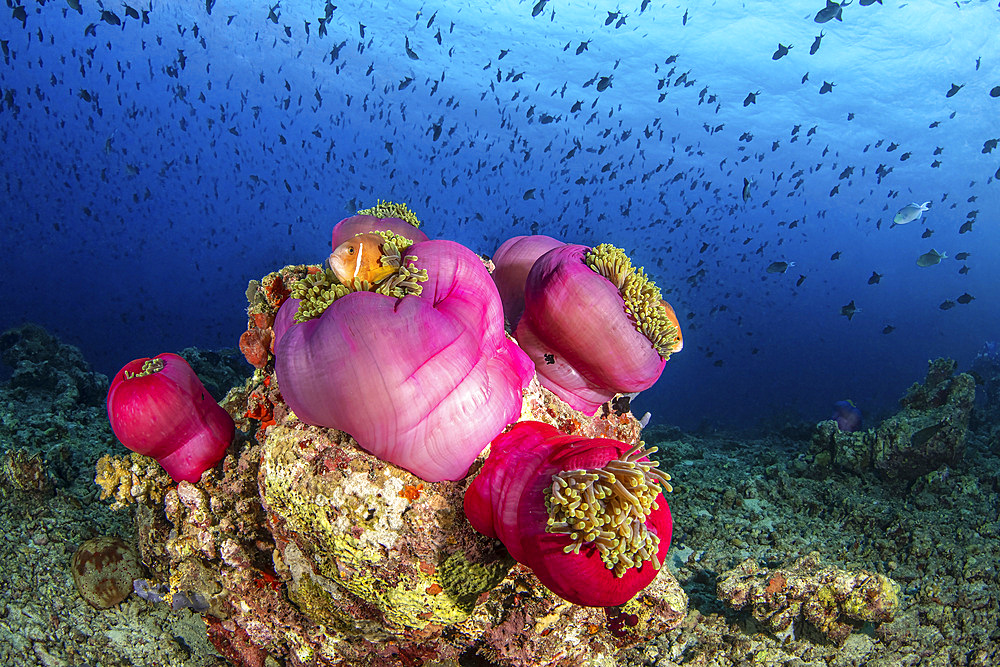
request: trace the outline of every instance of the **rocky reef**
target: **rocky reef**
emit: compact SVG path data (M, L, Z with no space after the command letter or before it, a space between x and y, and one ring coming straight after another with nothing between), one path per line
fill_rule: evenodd
M842 432L836 422L831 420L818 424L813 440L813 449L817 455L817 463L834 465L857 472L873 469L891 479L911 481L943 466L954 466L962 460L965 450L967 430L975 401L975 379L967 373L955 374L957 363L949 359L936 359L930 363L924 383L914 383L900 400L901 410L874 429L852 432Z
M77 347L65 344L37 324L28 323L0 333L0 361L11 368L10 380L0 390L0 398L4 407L0 412L0 439L4 450L0 455L0 487L46 495L61 487L90 485L96 450L89 445L90 436L97 430L107 443L113 441L104 413L104 400L108 387L108 378L92 369Z
M547 591L528 569L514 562L499 543L472 530L461 508L467 481L428 483L363 451L346 433L300 423L283 403L272 375L259 370L245 385L230 392L222 404L251 437L239 438L220 465L206 472L198 483L173 483L154 462L136 454L101 459L97 481L119 507L136 503L136 525L143 562L170 590L163 597L169 604L174 596L205 601L209 639L233 665L255 665L272 655L292 665L369 665L458 664L460 656L476 653L500 665L573 664L614 664L617 651L676 626L686 614L686 596L666 569L640 595L620 607L598 608L570 605ZM636 442L641 429L631 414L606 407L592 418L572 410L535 382L524 395L524 416L546 421L570 432Z

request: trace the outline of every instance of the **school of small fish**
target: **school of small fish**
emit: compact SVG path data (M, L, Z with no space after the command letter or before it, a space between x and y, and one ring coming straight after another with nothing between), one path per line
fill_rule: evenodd
M1000 181L1000 77L976 58L947 71L948 85L914 91L934 104L905 100L899 104L931 109L918 133L896 132L868 105L877 92L838 76L838 54L853 58L852 29L884 13L903 18L908 8L883 6L882 0L817 0L789 10L781 29L742 44L761 77L716 83L708 62L687 56L684 46L719 9L636 0L581 16L559 1L535 0L511 6L517 21L497 26L476 4L393 3L392 7L325 1L309 9L293 5L79 0L9 0L0 25L0 136L12 152L3 169L4 197L10 202L37 200L38 183L45 182L54 217L26 204L10 217L11 234L74 234L81 253L96 252L95 236L72 231L75 224L124 241L115 250L133 267L176 225L199 250L195 262L202 281L218 278L203 258L239 254L260 274L265 261L302 261L303 239L321 236L336 220L381 198L405 201L435 224L431 236L456 238L487 254L515 234L542 233L581 243L624 242L671 296L687 332L709 329L714 317L743 328L749 292L769 305L804 293L829 295L829 318L863 321L887 334L897 329L865 301L872 291L915 278L891 264L961 280L973 267L968 250L949 255L928 245L955 251L971 248L980 229L977 199ZM336 249L328 263L344 280L385 278L370 243ZM958 134L974 144L977 161L961 160L967 192L941 191L934 178L961 149L948 139ZM872 268L848 235L897 240L906 256ZM708 331L688 338L715 366L744 349ZM974 297L956 284L951 299L920 304L930 310L972 305ZM141 235L134 225L154 217L165 228ZM838 268L835 286L823 278L828 253ZM789 101L804 112L798 117L771 113ZM967 2L955 2L950 12L983 11ZM965 108L987 109L991 119L967 117ZM145 303L155 287L136 284Z

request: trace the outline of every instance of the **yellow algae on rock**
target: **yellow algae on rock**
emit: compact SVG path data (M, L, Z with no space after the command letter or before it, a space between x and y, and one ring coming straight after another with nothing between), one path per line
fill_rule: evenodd
M485 564L469 565L453 527L454 507L461 508L461 488L426 483L406 471L384 463L350 444L350 437L335 431L324 431L344 443L322 443L322 428L310 435L310 446L319 453L331 454L318 474L314 462L302 457L303 431L278 425L268 431L262 462L263 496L267 509L279 516L286 530L294 534L316 567L312 584L301 589L314 591L319 578L333 582L360 599L379 608L388 624L400 628L423 629L432 624L449 625L466 619L476 598L501 580L511 563L498 554ZM413 501L403 488L424 485L421 495ZM467 527L466 548L475 550L478 540ZM444 503L440 494L457 496Z
M126 456L106 455L97 460L95 483L102 488L100 499L114 498L113 509L120 509L133 502L151 501L155 503L161 503L167 489L173 485L171 478L154 459L135 453Z

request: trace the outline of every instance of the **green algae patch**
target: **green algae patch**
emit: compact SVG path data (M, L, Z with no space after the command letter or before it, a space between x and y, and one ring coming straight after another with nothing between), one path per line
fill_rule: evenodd
M484 565L469 562L462 553L455 553L445 559L438 569L441 585L445 594L455 601L457 607L466 613L471 613L480 595L491 590L503 580L514 561L498 561Z

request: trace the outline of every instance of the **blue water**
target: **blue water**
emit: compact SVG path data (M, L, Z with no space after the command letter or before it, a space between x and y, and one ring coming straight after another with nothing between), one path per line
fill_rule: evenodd
M330 252L330 229L340 219L381 199L409 202L432 238L451 238L489 255L508 236L537 232L588 245L609 241L625 248L658 282L682 319L686 348L670 360L659 383L636 401L635 412L690 429L703 423L738 426L786 415L812 420L828 418L834 401L851 397L869 416L892 411L907 385L923 376L928 358L951 356L965 369L986 340L999 338L1000 231L997 222L1000 150L988 148L1000 135L1000 39L998 2L915 1L842 7L842 21L814 22L825 0L599 4L552 0L548 3L280 2L271 8L259 3L141 2L128 5L81 0L82 15L62 1L25 1L22 18L10 1L0 9L0 112L3 257L1 328L36 321L80 348L97 369L111 375L131 359L192 346L234 346L246 325L244 291L248 282L288 263L319 262ZM893 228L894 212L912 201L932 203L921 219ZM948 258L921 268L915 259L934 248ZM765 271L776 260L795 263L784 274ZM779 44L793 46L785 57L771 59ZM853 301L858 310L850 320L840 310ZM744 177L755 181L743 201Z

